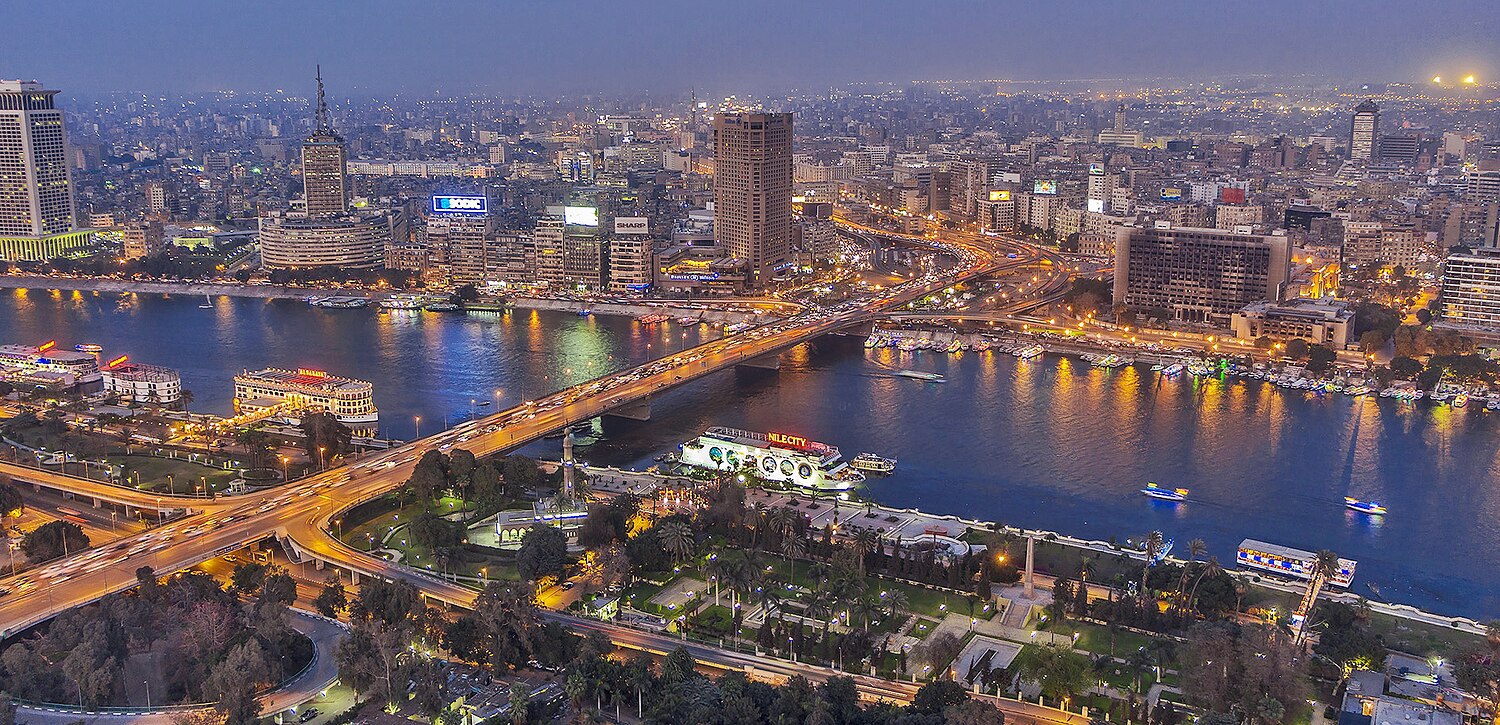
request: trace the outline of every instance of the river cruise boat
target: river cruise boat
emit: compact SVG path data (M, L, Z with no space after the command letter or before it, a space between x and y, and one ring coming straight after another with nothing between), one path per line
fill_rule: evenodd
M1012 353L1024 360L1028 360L1036 357L1042 354L1046 351L1040 344L1035 344L1021 348Z
M853 468L863 471L885 474L893 472L897 463L897 459L883 457L873 453L863 452L851 459L850 464Z
M1361 513L1371 515L1383 515L1387 513L1387 508L1375 501L1364 501L1351 497L1344 498L1346 508Z
M373 386L369 382L333 375L323 371L303 368L295 370L267 368L256 371L245 371L234 378L234 407L237 415L277 417L289 422L297 420L303 411L324 411L332 413L339 421L349 425L368 426L378 422L378 411L373 402Z
M380 302L380 307L387 309L404 310L421 310L424 299L423 295L409 294L393 294Z
M1152 498L1172 502L1182 502L1186 500L1189 492L1187 488L1179 488L1171 489L1163 488L1152 482L1148 482L1145 487L1139 491L1145 495Z
M762 433L723 427L712 427L696 438L681 445L680 461L684 464L703 469L731 472L742 471L766 480L816 491L842 491L852 489L864 480L864 475L850 466L836 447L810 440L802 436L775 432Z
M945 376L935 373L905 369L896 372L893 375L930 382L946 382Z
M1181 374L1185 368L1181 363L1173 363L1162 369L1162 374L1167 377L1174 377Z
M104 385L98 359L95 354L73 350L59 350L54 340L39 346L21 345L0 345L0 378L22 384L59 391L76 389L84 393L95 392Z
M1236 558L1238 565L1299 580L1310 580L1316 553L1250 539L1246 539L1240 545ZM1347 589L1352 582L1357 561L1340 558L1338 572L1327 581L1328 586Z

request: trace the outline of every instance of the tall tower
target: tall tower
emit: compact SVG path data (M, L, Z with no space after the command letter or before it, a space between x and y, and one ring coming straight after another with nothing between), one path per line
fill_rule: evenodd
M1355 108L1352 118L1349 146L1351 159L1369 161L1373 160L1379 133L1379 107L1371 100L1366 100Z
M791 233L792 159L792 113L720 113L714 118L714 234L730 256L749 262L751 286L761 287L788 261Z
M1120 103L1115 110L1113 124L1113 130L1118 133L1124 133L1126 130L1126 124L1127 118L1126 107L1124 103Z
M347 183L347 155L344 139L332 129L319 66L317 72L317 100L315 129L302 146L302 165L304 192L307 214L311 217L323 217L340 215L348 212Z
M43 260L65 255L91 244L91 232L77 229L62 110L56 107L54 98L58 91L46 89L37 81L0 80L0 260Z

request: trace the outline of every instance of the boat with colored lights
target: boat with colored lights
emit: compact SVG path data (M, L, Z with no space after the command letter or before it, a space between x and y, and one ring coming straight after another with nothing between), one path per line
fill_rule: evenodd
M696 438L681 445L680 460L682 464L698 468L728 472L744 471L766 480L819 491L842 491L854 488L865 479L864 474L853 468L836 447L810 440L804 436L774 432L761 433L724 427L711 427Z
M1375 501L1364 501L1351 497L1344 498L1346 508L1361 513L1369 515L1383 515L1387 513L1387 508Z
M873 453L862 452L850 460L851 467L863 471L886 474L891 473L897 464L897 459L883 457Z
M1173 502L1182 502L1186 500L1189 492L1187 488L1180 488L1170 489L1164 488L1153 482L1148 482L1145 488L1140 490L1141 493L1149 497L1161 500Z

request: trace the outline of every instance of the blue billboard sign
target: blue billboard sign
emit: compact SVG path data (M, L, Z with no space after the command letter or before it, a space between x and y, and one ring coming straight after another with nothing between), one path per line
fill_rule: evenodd
M487 197L483 196L455 195L433 195L432 200L432 212L440 213L483 214L487 213Z

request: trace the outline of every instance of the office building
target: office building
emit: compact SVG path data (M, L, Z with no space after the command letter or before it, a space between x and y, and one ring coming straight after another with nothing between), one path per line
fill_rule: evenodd
M1378 155L1381 161L1388 163L1407 164L1415 163L1419 156L1421 151L1422 140L1420 134L1412 133L1398 133L1379 136L1377 141Z
M1373 161L1379 135L1379 108L1372 100L1366 100L1355 108L1351 121L1351 128L1349 144L1349 157L1354 160Z
M46 89L36 81L0 80L0 261L37 261L75 254L88 249L92 242L92 230L78 229L62 110L54 104L57 91Z
M714 118L714 228L716 237L732 257L743 259L749 265L752 286L764 286L776 274L788 266L790 257L792 178L792 115L788 113L720 113Z
M494 228L493 218L487 214L454 214L448 215L434 214L426 223L426 245L429 250L438 247L445 248L446 271L451 283L482 285L490 278L491 260L490 246Z
M319 67L317 78L317 100L315 129L302 146L302 170L305 206L307 214L312 217L337 216L348 212L347 167L347 154L344 139L332 129Z
M1468 253L1450 254L1443 264L1439 326L1460 331L1491 340L1500 339L1500 250L1484 249Z
M391 233L388 219L377 216L363 217L348 215L329 218L317 218L282 215L269 215L260 218L259 235L262 263L266 269L284 269L339 268L352 270L380 268L383 264Z
M1301 339L1311 343L1324 345L1334 350L1344 349L1350 341L1349 336L1354 322L1354 313L1347 303L1331 299L1321 300L1298 298L1279 303L1264 300L1250 303L1232 315L1231 328L1237 338L1253 340L1264 336L1279 340Z
M154 216L169 218L171 209L171 191L166 181L156 180L147 183L145 189L148 213Z
M625 293L640 293L650 288L653 276L652 265L653 245L649 230L649 220L644 217L615 217L613 225L614 232L608 241L608 287L610 291Z
M1213 229L1174 227L1168 222L1157 222L1151 227L1121 227L1116 234L1114 299L1132 309L1164 316L1173 321L1228 325L1232 315L1254 301L1279 300L1290 277L1290 245L1286 235L1260 235Z
M1466 201L1474 203L1495 203L1500 202L1500 169L1471 168L1465 172L1465 186L1464 197Z
M127 259L134 259L157 255L163 249L163 224L158 220L149 220L143 223L129 226L122 230L123 250L123 256Z

